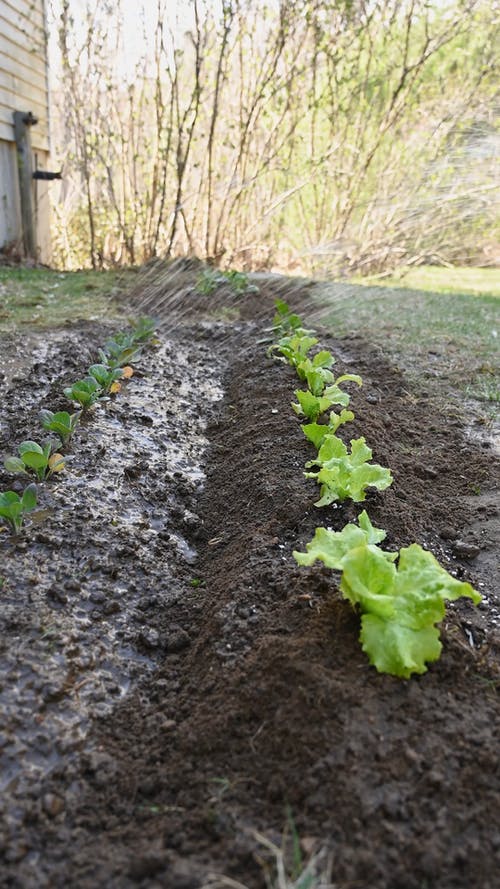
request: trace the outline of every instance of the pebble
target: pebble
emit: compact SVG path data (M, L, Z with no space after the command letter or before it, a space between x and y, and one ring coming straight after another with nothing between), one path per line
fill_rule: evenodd
M132 862L129 869L129 875L132 880L141 881L151 877L164 867L166 862L164 855L151 853L139 857Z
M458 533L450 526L443 526L439 532L439 536L444 540L454 540L458 537Z
M47 596L57 602L61 604L65 604L68 602L68 598L62 589L54 585L47 590Z
M190 645L191 640L187 632L181 629L172 632L166 637L165 646L168 653L176 653L182 651Z
M63 811L65 807L64 800L60 797L52 793L48 793L44 795L42 802L43 809L48 816L55 817Z
M453 546L454 551L456 555L461 556L467 559L472 559L476 558L479 554L481 550L479 546L473 543L461 540L456 540Z
M160 639L158 631L153 628L144 628L139 634L139 641L144 645L149 648L157 648L160 644Z

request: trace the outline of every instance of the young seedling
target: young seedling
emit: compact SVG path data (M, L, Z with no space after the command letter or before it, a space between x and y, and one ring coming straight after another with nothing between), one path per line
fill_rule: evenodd
M195 287L196 291L204 295L210 295L220 286L228 284L236 295L241 295L245 293L254 293L259 292L259 288L255 285L249 284L248 277L245 273L234 270L230 270L224 271L216 269L208 269L203 271L197 280Z
M129 323L132 329L131 338L137 343L144 343L153 338L155 334L157 323L154 318L147 316L142 316L137 319L129 319Z
M245 273L234 270L227 270L222 273L223 277L237 296L246 293L258 293L259 290L258 286L249 283L248 277Z
M297 374L301 380L305 381L313 395L317 396L321 396L326 386L334 382L334 375L330 369L336 361L329 351L323 350L316 354L312 359L306 358L296 365Z
M105 365L111 368L116 368L121 367L135 360L139 354L141 349L141 344L136 340L132 334L118 333L114 337L107 340L102 350L97 350L101 364Z
M276 343L271 345L268 350L268 355L276 357L280 360L288 362L292 367L297 368L306 358L308 353L312 347L318 343L318 339L305 333L298 332L283 337ZM283 359L273 354L277 352L281 353Z
M94 377L88 377L75 382L72 386L64 388L64 395L71 401L78 403L84 411L88 410L92 405L96 404L103 395L102 388Z
M11 456L7 457L4 462L4 466L7 471L13 473L29 474L28 470L34 472L40 482L50 477L53 473L62 471L65 466L65 460L62 454L56 452L52 453L54 446L53 442L48 441L41 445L33 441L26 440L19 445L19 457Z
M272 329L276 336L286 336L292 333L305 333L310 334L315 332L312 330L305 330L301 318L296 314L292 312L288 304L284 300L276 299L275 304L276 312L273 321Z
M36 484L30 484L24 491L21 497L16 493L12 491L0 493L0 517L6 520L15 535L20 532L23 524L25 514L31 511L36 507L37 499Z
M63 445L67 445L71 439L78 424L81 414L81 410L71 414L65 411L62 411L54 413L48 410L41 410L40 415L42 422L43 428L59 436Z
M329 420L327 424L320 424L315 422L301 425L301 428L308 440L319 450L326 436L335 434L338 428L342 425L353 420L355 415L351 410L342 409L339 415L334 412L330 412Z
M318 528L310 544L306 545L307 553L293 552L298 565L310 565L320 559L326 566L342 572L340 589L346 599L362 612L360 642L371 663L380 672L408 679L412 673L423 674L427 669L426 664L438 659L442 649L437 625L445 616L445 601L467 596L477 605L482 599L469 583L456 580L438 563L434 556L417 544L413 544L397 553L387 553L377 545L385 537L385 532L373 529L365 512L359 516L359 528L349 523L340 533Z
M120 390L120 386L118 383L118 389L114 384L124 376L124 373L121 367L112 368L104 364L93 364L88 371L89 376L94 378L100 386L103 394L108 394Z
M352 374L345 374L338 377L331 386L326 386L320 396L316 396L309 390L296 390L295 393L299 403L292 403L292 407L297 414L306 416L312 423L316 422L319 416L335 404L345 408L350 404L350 398L349 394L340 389L340 383L348 381L355 382L358 386L362 386L362 379L358 375Z
M305 472L305 478L314 478L321 486L320 490L321 498L314 504L319 507L331 504L336 501L342 502L350 497L356 503L366 500L366 488L373 487L379 490L384 490L392 484L393 480L390 470L377 464L371 464L372 451L367 445L363 437L351 441L351 454L341 439L334 435L329 435L325 438L315 459L307 463L305 467L320 466L319 472Z

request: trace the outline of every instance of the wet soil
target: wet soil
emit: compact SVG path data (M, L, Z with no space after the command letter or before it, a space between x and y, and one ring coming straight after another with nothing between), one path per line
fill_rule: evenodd
M151 278L135 301L161 317L161 348L148 354L120 399L99 409L78 434L67 476L48 483L43 512L17 540L1 534L2 618L2 823L0 829L0 884L11 887L135 887L185 889L232 886L263 889L274 865L261 837L285 849L292 822L305 860L317 850L329 850L333 877L322 889L496 889L500 864L500 785L498 763L500 602L494 550L498 539L498 463L488 441L471 440L463 420L423 391L416 391L380 351L353 334L338 341L319 329L321 344L337 356L337 368L362 375L364 387L351 396L356 417L348 436L365 435L377 461L392 468L395 482L384 494L370 494L365 505L374 524L386 529L389 548L417 541L431 550L454 575L471 581L484 597L479 609L462 600L449 607L442 627L443 655L424 676L405 681L377 674L359 648L359 619L339 595L337 574L322 568L298 569L291 551L304 548L319 523L339 529L359 512L354 505L317 510L315 484L301 474L312 452L289 405L297 382L291 370L266 358L264 339L276 295L286 296L304 315L310 302L310 289L269 278L258 295L236 303L228 292L202 298L193 291L195 272L185 266L175 275ZM51 338L46 355L23 363L2 400L2 450L8 452L32 430L39 407L61 408L61 387L89 364L107 332L103 326L77 325ZM13 340L3 341L4 355L17 351ZM2 475L1 489L13 483Z

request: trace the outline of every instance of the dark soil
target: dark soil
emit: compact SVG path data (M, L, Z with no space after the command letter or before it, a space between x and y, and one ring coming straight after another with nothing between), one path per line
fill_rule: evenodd
M0 884L11 887L193 889L230 886L264 889L273 858L261 837L286 850L290 832L300 839L304 864L315 851L329 850L332 867L331 881L310 884L320 889L496 889L500 870L500 778L498 766L499 602L494 556L499 520L494 494L499 466L488 443L470 441L465 425L422 391L416 393L380 353L354 335L337 342L320 330L321 344L338 356L337 368L362 374L364 386L351 397L356 418L347 435L365 435L377 461L392 468L395 482L384 494L370 494L365 505L374 524L387 530L386 544L393 549L416 541L429 548L454 575L471 581L485 597L479 609L464 600L450 606L442 629L443 655L425 675L406 681L378 674L359 648L359 619L337 590L338 576L324 568L298 569L292 557L292 549L303 549L319 523L339 529L360 511L353 505L317 510L315 485L301 474L312 452L289 405L297 384L292 370L267 358L262 338L273 312L272 299L288 285L270 281L257 296L243 300L239 323L220 323L198 314L235 305L227 293L203 301L192 292L193 273L189 272L149 288L144 305L160 305L171 358L161 370L153 357L144 368L169 392L177 344L203 346L197 367L225 366L223 401L198 400L186 423L175 426L187 436L196 412L208 422L204 487L189 481L188 467L176 478L162 462L139 461L144 532L163 511L165 524L152 539L110 548L109 515L101 525L101 564L89 572L111 565L103 590L120 586L119 607L144 587L143 618L126 639L132 657L148 660L143 677L131 671L126 693L103 712L87 709L86 731L37 774L36 783L7 784ZM9 597L15 597L15 543L3 541L1 575L9 574ZM83 554L95 545L98 521L85 541L84 524L58 526L66 541L83 537ZM50 559L56 544L49 534L36 541L39 561ZM306 313L309 291L290 288L289 301ZM3 626L3 645L27 632L14 623ZM178 532L189 543L189 558L181 558L171 539ZM11 420L3 446L12 450L19 430ZM69 596L56 607L72 622ZM133 443L135 417L121 418ZM62 349L56 380L65 375ZM56 398L53 378L46 396ZM74 696L74 683L60 694Z

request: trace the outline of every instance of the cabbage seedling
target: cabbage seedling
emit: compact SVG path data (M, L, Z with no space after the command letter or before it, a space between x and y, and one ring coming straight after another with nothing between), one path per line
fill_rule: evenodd
M99 359L102 364L112 368L117 368L127 364L137 358L141 349L141 345L134 339L133 335L118 333L114 338L107 340L102 350L98 350Z
M92 406L102 397L103 393L102 388L94 377L88 377L75 382L71 387L64 388L64 394L70 401L77 402L85 410Z
M204 295L210 295L220 286L228 284L236 295L241 295L245 293L255 293L259 292L259 288L255 285L249 284L248 277L245 273L234 270L228 270L224 271L216 269L208 269L203 271L196 283L195 287L196 291Z
M138 343L144 343L153 338L155 333L157 324L154 318L147 316L142 316L137 319L129 319L129 323L132 328L131 338Z
M228 283L235 294L240 295L247 293L258 293L259 289L258 286L249 283L248 275L242 272L235 270L227 270L222 273L224 279Z
M325 438L315 459L306 464L306 467L317 465L321 467L318 472L305 473L305 478L314 478L321 486L320 490L321 498L314 504L318 507L328 505L336 501L342 502L350 497L356 503L366 500L366 487L374 487L379 490L384 490L392 484L393 480L390 470L377 464L371 464L372 451L367 445L363 437L351 441L351 454L341 439L333 435L329 435Z
M123 377L123 370L119 367L114 368L110 367L105 364L94 364L88 369L89 376L93 377L97 382L102 390L103 394L109 393L112 389L114 383Z
M12 491L0 493L0 516L6 520L15 534L19 533L22 527L25 513L32 511L36 507L37 501L37 494L35 484L30 484L24 491L21 497L16 493Z
M19 457L11 456L7 457L4 462L4 466L7 471L13 473L29 474L28 469L35 473L39 481L47 479L55 472L59 472L63 470L65 466L65 458L59 453L52 453L54 445L51 441L48 441L41 446L37 442L26 440L19 445Z
M59 436L64 446L67 445L71 439L78 424L81 414L81 410L71 414L65 411L62 411L54 413L48 410L41 410L40 415L43 427L48 431L52 432Z

